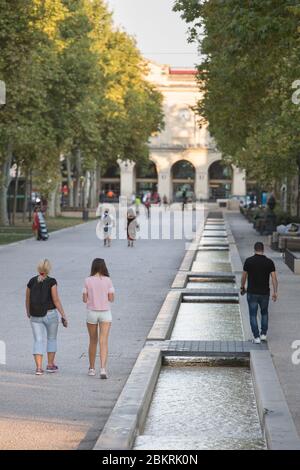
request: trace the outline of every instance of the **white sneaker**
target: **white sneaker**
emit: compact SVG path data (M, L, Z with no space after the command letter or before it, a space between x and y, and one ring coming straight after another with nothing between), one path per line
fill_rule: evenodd
M260 337L256 337L258 338L254 338L254 343L256 344L260 344L261 342L261 341Z
M95 369L90 368L88 372L88 376L95 376L96 374Z
M267 336L262 334L260 336L261 341L267 341Z
M106 379L108 378L106 370L103 368L102 368L100 372L100 379Z

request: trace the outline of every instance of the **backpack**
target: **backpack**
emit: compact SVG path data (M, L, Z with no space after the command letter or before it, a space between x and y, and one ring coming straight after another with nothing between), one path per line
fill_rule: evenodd
M36 317L43 317L47 314L49 301L49 291L50 287L48 278L39 283L36 277L30 289L30 315Z

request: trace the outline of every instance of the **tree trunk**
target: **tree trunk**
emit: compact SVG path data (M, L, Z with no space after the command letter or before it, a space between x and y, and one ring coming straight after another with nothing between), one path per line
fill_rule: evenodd
M90 199L91 181L91 173L90 171L86 171L85 173L84 186L84 208L85 208L89 207Z
M16 169L15 185L14 192L13 206L12 221L12 225L15 225L15 221L17 208L17 198L18 194L19 176L19 167L17 164Z
M7 148L7 152L6 157L4 161L1 166L0 175L0 225L9 225L8 213L7 206L7 200L8 190L11 180L10 174L10 170L12 162L12 146L10 143Z
M97 181L96 166L95 169L91 171L91 181L89 195L89 207L94 209L95 208L97 207Z
M49 200L48 211L49 216L52 217L61 216L60 193L60 191L61 183L58 183L53 191L51 191Z
M33 210L32 203L32 199L33 181L33 173L31 168L30 170L29 187L29 196L28 213L28 221L31 222L32 220L32 208Z
M54 191L51 191L49 201L48 209L48 213L50 217L55 217L55 212L56 206L55 202L56 198L56 190L52 190Z
M25 223L26 215L27 206L28 200L28 192L29 194L28 187L28 174L26 170L25 177L25 190L24 199L23 210L23 214L22 219L23 223Z
M67 175L68 189L68 203L69 207L74 207L74 197L73 184L73 180L71 174L71 155L68 155L66 158Z
M57 185L56 191L55 202L55 215L57 216L61 216L61 191L60 191L62 184L60 181Z
M300 216L300 182L299 171L298 169L298 173L297 180L298 178L297 191L297 216Z
M97 197L99 197L100 192L102 188L101 185L101 169L100 164L97 160L96 173L96 189Z
M74 206L75 208L79 208L80 206L80 181L78 177L74 186Z
M82 188L80 187L82 186L81 181L82 172L81 167L81 152L80 148L77 148L75 154L76 176L77 174L76 181L75 190L74 203L76 208L79 208L81 204L82 195L80 193Z

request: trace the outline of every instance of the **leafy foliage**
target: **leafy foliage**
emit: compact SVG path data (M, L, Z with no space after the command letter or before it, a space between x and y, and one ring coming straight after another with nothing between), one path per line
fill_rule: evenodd
M205 121L209 121L209 129L220 150L228 160L246 169L249 175L266 185L272 186L276 180L280 180L285 176L291 176L297 174L300 151L299 130L300 120L299 108L292 103L292 83L300 77L299 50L299 3L295 0L260 0L246 1L228 0L224 1L214 0L176 0L175 8L190 25L190 40L199 42L199 50L203 55L203 60L199 67L199 84L203 97L198 106L198 111Z
M0 0L0 79L6 83L7 93L7 105L0 110L0 206L2 201L0 220L5 221L4 194L7 189L8 172L12 156L26 171L33 170L37 185L48 192L55 187L60 179L61 155L71 155L74 164L78 164L78 155L80 155L80 172L95 168L95 164L105 167L119 159L143 160L148 152L147 142L152 133L163 127L162 96L146 81L146 65L133 39L124 32L117 30L113 25L112 16L103 0Z

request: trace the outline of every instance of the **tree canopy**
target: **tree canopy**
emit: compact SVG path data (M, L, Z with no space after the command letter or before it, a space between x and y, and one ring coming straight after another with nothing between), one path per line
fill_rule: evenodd
M209 129L216 142L219 149L228 160L247 170L248 174L267 185L272 186L273 182L297 173L300 151L299 129L300 120L299 107L292 103L292 83L300 77L299 51L299 20L300 8L297 0L257 0L249 1L228 0L224 1L214 0L177 0L174 7L190 25L190 41L198 41L202 59L198 69L198 81L203 96L198 105L199 115L209 123Z
M103 0L0 0L0 80L5 81L7 93L6 105L0 108L0 223L6 223L6 194L10 179L9 170L13 161L17 161L24 173L32 169L39 187L54 189L61 178L60 171L62 154L71 159L79 173L100 166L104 168L119 159L129 159L135 161L143 161L147 155L149 136L163 126L162 97L146 80L146 64L137 47L134 39L114 26L112 16Z

